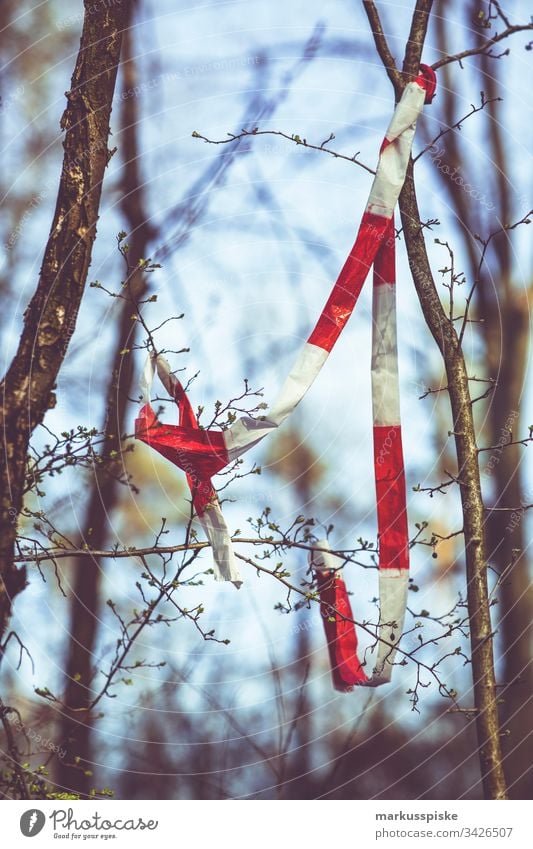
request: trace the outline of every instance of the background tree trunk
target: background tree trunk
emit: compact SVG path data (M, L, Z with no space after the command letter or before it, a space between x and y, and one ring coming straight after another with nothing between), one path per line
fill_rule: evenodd
M25 313L23 329L16 354L0 386L2 405L0 420L3 444L0 472L1 511L0 540L0 637L5 634L13 599L26 585L25 567L17 568L13 562L13 550L18 518L22 505L28 447L31 434L55 401L53 390L74 329L91 259L104 174L110 155L107 146L111 108L120 53L123 27L129 3L113 4L94 15L92 0L85 0L85 14L79 51L61 127L65 132L63 162L54 217L45 251L38 286Z
M467 261L466 275L470 283L478 279L474 300L479 331L484 347L486 376L491 379L494 388L487 402L484 434L487 445L503 445L512 429L514 439L523 437L525 424L520 414L525 389L530 327L528 293L519 291L513 278L512 232L503 232L493 239L479 274L480 246L474 237L476 233L483 237L512 222L513 208L511 165L502 134L501 112L504 104L492 103L485 108L491 119L480 115L480 120L491 123L486 136L492 162L486 185L492 208L490 212L476 202L439 167L437 172L457 217ZM504 763L511 798L529 798L531 794L530 759L526 742L533 734L533 712L530 705L533 688L533 667L531 662L533 591L530 581L523 516L513 521L511 512L525 501L532 501L524 492L522 465L525 459L523 446L512 445L484 455L488 462L484 480L492 489L491 504L499 510L489 511L486 521L487 559L504 578L498 592L499 628L502 640L503 669L501 677L506 686L500 689L502 726L508 732L503 741ZM446 135L445 158L450 169L462 169L471 181L477 167L457 131ZM480 87L488 100L499 96L499 76L506 65L486 56L479 58ZM447 66L439 72L442 79L439 101L444 125L451 126L457 119L455 89ZM444 56L450 48L446 24L452 5L448 0L441 0L435 16L437 41ZM475 3L467 8L473 21L479 9Z
M94 783L91 773L93 766L91 717L86 711L93 697L91 685L94 675L94 653L97 640L101 606L100 591L103 573L101 560L81 558L73 562L73 584L70 611L70 623L64 698L65 711L62 717L61 736L65 741L66 756L58 762L58 782L69 791L86 795ZM120 300L117 313L118 332L112 357L107 395L102 464L95 467L89 494L81 542L97 550L105 546L109 530L109 519L117 499L117 477L123 469L122 451L128 401L133 381L133 356L130 352L134 341L136 324L132 319L132 307L130 301ZM121 152L124 162L121 186L121 208L129 230L129 261L133 266L146 255L148 244L153 235L146 212L143 187L139 167L138 124L140 119L136 96L121 100ZM123 38L122 82L124 90L133 89L137 82L137 76L132 29L134 4L131 6ZM146 291L146 275L138 271L129 278L129 293L136 302Z
M403 230L410 268L425 319L444 361L452 416L462 506L473 685L480 768L485 798L504 800L507 796L505 777L503 772L496 682L493 652L493 638L488 595L487 566L485 550L485 517L480 482L479 459L467 371L461 343L453 325L444 310L435 285L427 253L416 193L411 159L399 201ZM404 83L417 76L432 7L434 0L417 0L413 16L402 69ZM398 96L397 71L386 44L374 3L365 4L376 43L376 47Z

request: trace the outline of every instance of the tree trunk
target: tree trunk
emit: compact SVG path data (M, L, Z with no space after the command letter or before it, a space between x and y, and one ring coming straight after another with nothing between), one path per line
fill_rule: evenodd
M62 718L61 737L65 742L66 755L58 764L58 783L71 791L85 796L94 784L92 774L92 720L88 708L94 696L91 686L94 675L94 656L100 619L100 589L103 572L101 560L81 558L73 563L74 576L71 604L69 638L64 699L65 711ZM132 305L127 301L120 301L118 320L119 328L112 359L106 406L105 437L102 468L96 467L89 496L82 538L82 542L97 550L105 546L108 533L108 523L117 499L117 476L123 465L122 450L128 400L133 380L133 358L131 353L122 354L132 348L136 324L132 320ZM121 100L121 147L124 164L121 208L130 231L128 259L132 265L145 256L148 243L153 234L147 222L142 184L138 166L139 158L137 132L139 117L136 97ZM136 71L129 18L124 35L122 73L124 89L132 89L136 84ZM129 292L135 300L142 298L146 290L146 276L140 271L129 278Z
M481 490L478 453L466 367L462 350L454 329L444 311L431 273L422 230L413 178L412 162L408 170L407 180L400 196L400 206L404 235L415 286L427 324L442 354L445 366L452 414L464 526L467 588L473 683L480 765L485 798L506 799L506 785L503 771L498 712L498 704L493 653L493 638L488 595L487 568L484 537L485 519Z
M21 510L28 448L31 434L55 402L53 390L75 326L90 264L97 223L103 177L110 155L107 146L111 108L120 54L123 25L130 1L111 5L95 15L92 0L85 0L85 15L79 51L61 127L65 131L63 165L53 221L36 290L24 316L24 324L17 352L0 386L2 405L0 420L3 444L0 472L1 511L0 542L0 638L5 634L14 598L26 585L26 570L13 564L13 552L19 514Z
M429 264L417 201L411 160L399 201L404 235L411 272L426 322L442 355L446 372L454 429L463 516L469 620L472 657L472 669L480 768L485 798L505 799L507 795L502 759L493 653L493 641L488 592L484 531L484 509L481 491L478 453L467 372L460 341L442 306ZM414 11L402 69L404 82L414 78L418 72L433 0L417 0ZM373 31L376 47L398 96L398 73L391 58L374 4L369 2L365 6Z
M503 509L491 511L487 525L490 558L503 578L498 593L503 662L502 676L505 686L499 691L502 702L501 712L504 730L504 762L511 799L530 798L533 788L528 740L533 740L533 714L531 702L533 691L533 666L531 661L533 597L526 547L524 516L514 509L521 506L524 496L522 464L525 459L523 446L508 446L494 456L494 506ZM530 331L528 293L519 291L513 280L513 253L510 233L502 232L492 241L491 261L497 268L491 272L499 284L495 292L489 273L481 276L477 301L486 356L488 376L494 381L494 391L489 399L488 416L490 425L489 444L496 445L507 439L511 429L515 438L523 436L521 410L524 394ZM509 154L503 137L499 102L488 105L491 120L489 137L497 221L502 227L511 223L512 199L509 178ZM500 92L493 61L484 55L481 59L481 84L487 98L495 98Z
M514 438L524 436L520 411L524 392L529 341L529 322L527 294L519 292L513 280L514 257L510 232L504 232L493 238L481 275L478 269L480 247L472 234L485 234L511 222L511 187L508 179L510 163L502 132L501 104L494 102L485 107L490 115L487 140L492 162L489 186L493 213L489 215L439 167L436 172L456 214L468 263L467 276L470 281L479 280L474 295L474 305L480 322L479 331L484 344L486 376L492 380L494 388L484 412L483 441L489 445L499 445L508 440L511 428ZM493 506L501 509L489 512L486 518L487 559L504 578L497 594L503 661L502 679L508 686L500 689L502 723L508 734L503 737L504 765L511 798L530 798L532 789L528 782L529 757L525 742L533 733L533 714L527 701L533 691L533 670L530 657L533 592L530 582L523 515L514 511L523 501L532 502L533 493L524 493L522 465L525 459L523 446L511 446L483 454L485 468L481 483L491 484ZM488 57L480 57L480 86L488 100L497 98L500 88L498 74L504 66ZM452 77L445 66L439 73L442 78L440 103L443 126L451 126L457 117ZM446 160L451 168L473 170L476 164L465 156L459 132L446 135ZM451 3L441 0L435 18L437 41L443 56L450 51L451 42L446 25ZM478 10L472 2L466 12L474 19Z
M525 547L524 514L518 510L523 500L533 502L533 492L523 493L521 463L525 461L523 446L511 445L489 454L487 471L492 472L494 483L493 507L499 508L491 512L487 528L489 558L503 577L498 593L503 662L502 679L506 685L500 690L502 723L505 734L503 742L504 762L511 798L524 799L531 797L531 759L527 743L533 733L533 713L531 709L531 695L533 691L533 666L531 662L533 591L529 578L529 565ZM516 293L516 297L508 299L501 311L496 307L485 313L483 334L486 342L488 374L494 381L494 391L490 399L488 443L494 446L510 439L511 430L515 439L522 434L520 412L524 390L529 336L529 319L527 298Z

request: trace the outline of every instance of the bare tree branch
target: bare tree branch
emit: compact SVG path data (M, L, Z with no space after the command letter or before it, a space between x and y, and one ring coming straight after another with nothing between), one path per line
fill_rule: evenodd
M481 45L474 48L468 49L452 55L448 55L439 60L431 66L435 70L454 62L462 63L462 60L470 56L481 55L496 59L508 54L508 50L500 54L495 54L491 52L490 48L501 41L516 33L533 30L533 23L525 25L516 25L507 27L504 31L494 36L486 41Z
M373 0L363 0L363 7L369 21L371 29L378 52L394 89L397 101L399 99L403 88L401 72L397 69L395 60L389 48L383 29L378 11Z
M247 136L257 136L268 135L279 136L300 146L314 150L327 153L335 158L342 159L351 163L358 165L369 173L375 175L376 171L358 160L359 151L351 157L333 150L325 145L336 137L332 132L329 137L319 145L313 144L302 138L297 134L287 134L281 131L273 130L260 130L256 128L250 130L243 129L240 133L236 134L228 133L229 139L213 140L195 131L191 134L194 138L198 138L209 144L222 145L238 141Z

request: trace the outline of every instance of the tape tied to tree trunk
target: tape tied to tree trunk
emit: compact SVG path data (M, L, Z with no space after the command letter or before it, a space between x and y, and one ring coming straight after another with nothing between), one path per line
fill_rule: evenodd
M378 166L357 237L317 323L300 352L275 401L261 418L242 416L225 431L203 429L199 425L187 395L164 357L154 354L147 359L140 381L143 404L135 423L135 436L186 472L195 511L212 548L216 580L232 581L238 588L242 582L231 539L211 478L278 428L295 409L317 377L353 311L370 268L373 266L373 329L371 362L375 477L379 547L379 621L377 627L377 656L372 674L368 677L357 656L357 640L347 588L339 573L344 561L330 551L327 540L319 542L309 558L316 575L335 688L345 692L357 685L374 686L390 681L397 642L402 632L405 614L409 569L409 555L405 484L400 417L396 319L395 236L393 212L404 182L418 117L424 104L432 101L435 90L435 75L432 69L422 64L419 76L406 86L394 112L381 147ZM160 423L149 401L155 371L179 409L178 426Z

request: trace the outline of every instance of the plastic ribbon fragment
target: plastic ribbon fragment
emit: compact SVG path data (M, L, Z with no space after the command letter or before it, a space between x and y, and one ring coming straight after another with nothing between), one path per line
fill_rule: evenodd
M357 638L353 620L353 615L344 580L340 577L338 569L342 564L329 552L329 544L325 539L317 543L321 549L328 549L327 551L314 551L310 556L310 562L315 571L320 597L320 609L327 641L334 688L341 692L350 692L355 685L365 684L368 680L357 655Z
M229 532L210 478L279 427L302 400L319 373L353 311L370 267L374 265L373 304L372 382L374 450L379 546L380 619L378 626L378 653L372 677L367 678L357 658L357 641L345 584L328 563L316 570L335 686L343 692L356 685L374 686L390 680L395 646L401 633L405 611L409 564L405 488L400 421L396 332L395 262L393 212L404 182L417 121L424 104L431 102L435 91L435 73L423 64L418 78L407 85L394 112L381 147L378 166L357 237L315 327L300 352L277 398L263 417L242 416L224 432L200 429L188 398L163 356L148 359L141 381L144 404L136 421L136 436L186 472L195 510L212 547L216 579L233 581L239 587L241 582ZM179 409L179 425L159 424L150 403L150 389L155 369ZM341 610L334 601L350 612L343 616Z
M409 573L407 569L385 569L380 562L379 575L379 593L380 605L378 626L376 632L377 654L370 678L365 673L366 661L361 662L358 655L358 643L351 605L344 581L339 574L344 560L331 552L327 539L317 542L317 549L310 553L309 562L315 572L320 598L320 609L328 646L333 683L336 690L347 693L356 685L373 687L390 682L396 653L396 645L403 631Z
M208 431L200 428L189 400L179 380L171 373L169 364L161 355L148 358L140 382L140 386L144 403L135 422L135 437L153 448L177 466L185 471L195 510L212 548L213 553L215 580L232 581L238 588L242 583L230 537L217 496L210 478L229 463L222 432ZM154 365L163 384L179 408L179 426L160 424L150 404L150 392L154 374Z
M374 461L379 547L379 583L380 615L377 632L378 652L372 675L368 679L357 656L357 640L350 606L344 583L338 576L338 568L343 565L332 554L313 552L310 561L315 570L321 602L321 609L329 650L335 689L347 691L354 685L376 686L390 681L395 653L394 647L402 632L406 605L409 570L409 548L405 480L400 419L398 362L396 332L395 256L394 218L391 218L374 262L372 318L372 359L371 363L373 419ZM341 616L325 615L325 610L331 610L333 597L337 599ZM329 549L328 541L321 541L319 548Z

